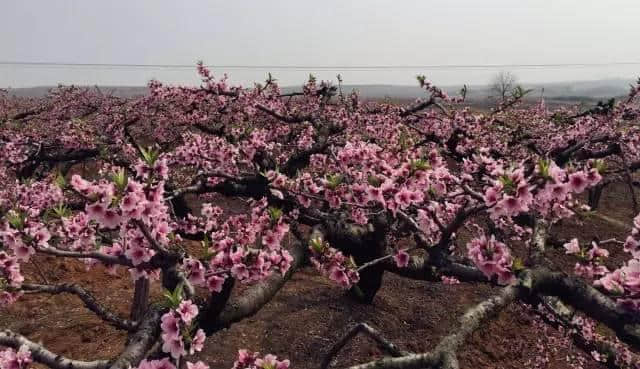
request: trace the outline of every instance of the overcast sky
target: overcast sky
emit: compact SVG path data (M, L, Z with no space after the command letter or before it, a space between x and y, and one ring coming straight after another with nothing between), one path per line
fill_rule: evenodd
M389 1L367 0L256 0L252 1L232 0L0 0L0 61L150 64L194 64L199 60L216 65L330 66L516 64L600 63L640 62L640 0L438 0ZM14 87L68 83L120 85L141 85L154 78L173 83L195 83L195 69L174 69L16 66L0 65L0 85ZM414 70L414 69L374 71L340 70L346 83L378 83L413 84L417 73L423 73L438 84L485 83L497 69ZM640 75L639 65L559 68L508 68L525 81L538 82L611 78L634 78ZM295 71L271 70L283 85L298 85L312 72L322 79L332 79L338 71ZM244 84L263 79L269 70L213 70L216 75L229 71L232 81Z

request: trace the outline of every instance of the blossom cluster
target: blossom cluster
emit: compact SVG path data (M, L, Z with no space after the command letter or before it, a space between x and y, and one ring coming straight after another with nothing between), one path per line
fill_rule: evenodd
M577 171L569 173L551 161L541 159L536 167L536 174L544 180L544 185L530 183L536 178L525 178L525 168L520 166L512 170L504 170L501 165L495 163L491 175L497 178L492 185L485 190L484 195L485 204L490 208L489 213L493 219L504 217L512 217L534 209L544 216L566 217L573 214L567 210L567 205L572 199L572 194L579 194L589 187L598 184L602 178L597 169L593 168L586 171ZM484 164L488 165L487 158L483 158Z
M617 300L620 305L632 311L640 312L640 214L634 218L633 225L633 229L631 233L624 243L624 250L630 254L630 259L621 267L611 272L606 271L601 278L595 281L595 285L600 286L617 297Z
M473 239L467 244L468 256L483 274L489 278L497 277L498 284L507 284L513 282L515 278L512 268L513 260L509 250L505 244L495 239L494 234L488 239L485 235Z
M288 359L282 360L278 360L277 356L271 354L267 354L262 358L258 352L250 352L246 350L239 350L237 359L234 363L233 369L288 369L290 365L290 361Z
M344 288L348 288L358 283L360 277L357 271L357 267L353 259L346 256L341 252L332 247L326 242L321 239L317 238L310 241L309 249L311 253L310 259L312 264L324 275Z
M609 252L604 248L599 247L597 242L592 242L590 249L582 248L579 243L578 239L574 238L562 246L566 249L566 254L571 254L576 255L579 259L574 268L575 274L589 279L593 279L599 276L602 276L608 273L608 269L603 265L602 261L609 256Z
M31 353L27 346L22 345L16 352L13 348L8 348L0 351L0 368L5 369L27 369L32 362Z
M161 318L161 337L163 341L162 349L164 353L169 353L175 360L188 354L192 355L202 350L206 338L203 329L198 329L193 333L193 326L194 320L198 314L198 307L189 300L183 300L178 307L164 314Z
M286 273L290 267L293 259L289 252L283 246L283 241L289 230L289 226L286 222L281 211L276 208L269 208L264 200L256 203L253 208L250 216L241 215L228 217L225 222L219 222L219 217L222 213L222 209L207 204L203 205L201 218L192 218L191 229L204 229L207 233L207 240L203 244L208 259L204 261L193 258L184 259L183 267L190 282L197 286L207 287L211 291L220 292L226 278L232 277L236 280L245 283L260 281L275 272Z

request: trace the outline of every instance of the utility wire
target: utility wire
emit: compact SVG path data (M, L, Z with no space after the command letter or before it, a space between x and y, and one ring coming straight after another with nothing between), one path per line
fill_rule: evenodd
M279 70L310 71L314 70L335 71L347 70L352 71L415 70L453 70L470 69L474 70L514 69L564 68L581 68L615 66L625 66L640 65L640 61L628 61L624 62L592 63L560 63L538 64L460 64L446 65L442 64L428 65L339 65L335 66L321 65L207 65L208 68L216 69L241 70ZM32 61L0 61L0 66L48 67L65 68L119 69L171 69L178 70L195 68L195 64L129 64L107 63L76 63Z

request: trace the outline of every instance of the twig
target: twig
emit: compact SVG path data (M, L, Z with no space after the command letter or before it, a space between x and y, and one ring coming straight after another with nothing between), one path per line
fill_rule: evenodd
M637 214L639 211L638 203L635 194L634 185L633 187L633 182L630 170L624 154L621 152L619 155L622 160L625 171L626 178L629 189L632 199L634 214Z
M39 266L38 262L37 264L34 258L31 258L30 260L32 264L41 278L44 284L49 284L48 280L42 270Z
M363 333L372 338L394 357L410 355L412 353L401 350L391 342L383 337L377 330L365 323L359 323L353 327L337 342L332 346L323 360L320 368L324 369L328 368L333 358L337 356L337 355L343 347L359 333Z
M73 294L79 297L87 308L103 320L117 328L131 331L135 329L137 325L136 322L125 319L118 316L107 309L97 301L93 295L83 288L75 284L42 285L36 284L23 283L19 290L31 292L55 294L66 293Z

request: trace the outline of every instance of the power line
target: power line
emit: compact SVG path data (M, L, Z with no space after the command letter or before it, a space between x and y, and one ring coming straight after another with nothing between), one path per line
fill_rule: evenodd
M428 65L361 65L357 66L341 65L332 66L320 65L207 65L208 68L234 70L262 70L325 71L339 71L343 70L356 71L408 70L440 70L483 69L487 70L502 69L574 68L581 68L615 66L623 66L640 65L640 61L628 61L624 62L592 63L560 63L538 64L456 64L446 65L442 64ZM179 70L195 68L195 64L147 64L103 63L79 63L31 61L0 61L0 65L7 66L42 67L75 68L118 69L170 69Z

